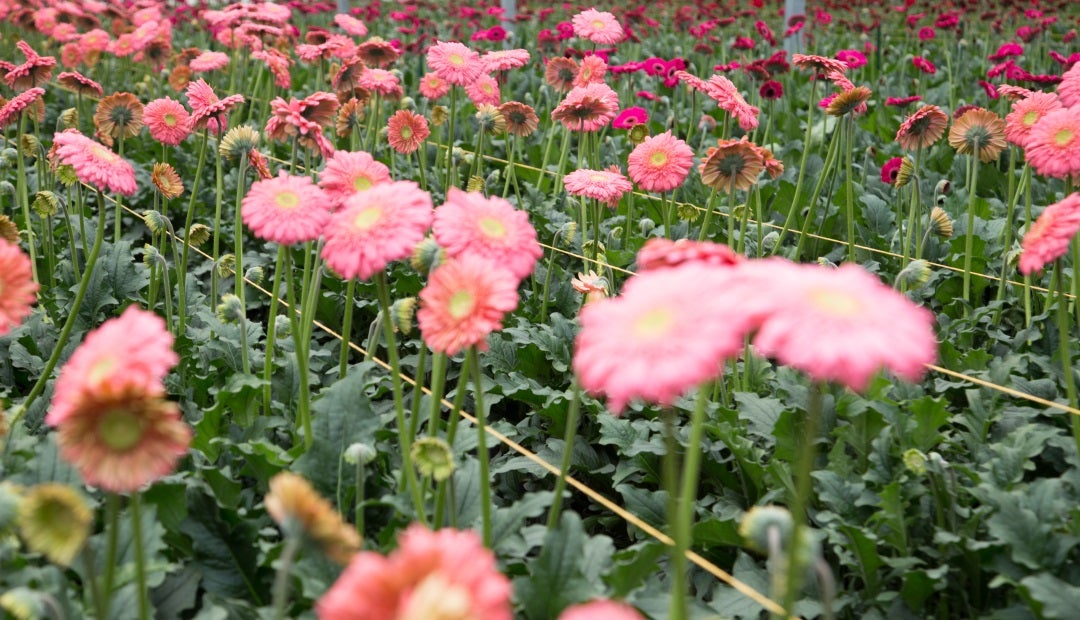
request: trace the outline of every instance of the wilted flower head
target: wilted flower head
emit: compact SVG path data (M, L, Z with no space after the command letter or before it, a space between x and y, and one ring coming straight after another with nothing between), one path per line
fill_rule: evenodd
M284 470L276 475L269 481L269 492L265 498L266 510L288 536L300 536L314 543L329 557L340 564L346 564L360 548L361 541L354 528L345 523L338 512L301 476Z

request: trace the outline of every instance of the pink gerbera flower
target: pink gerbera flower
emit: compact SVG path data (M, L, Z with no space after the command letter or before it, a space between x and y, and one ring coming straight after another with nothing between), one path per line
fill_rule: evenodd
M727 245L711 242L682 239L673 241L663 238L654 237L647 240L637 254L636 260L638 273L677 266L692 262L719 267L736 265L744 260L743 256L736 253Z
M608 65L604 59L597 55L590 55L582 59L577 74L574 79L573 86L584 86L591 83L602 83L608 70Z
M44 96L45 90L39 87L35 87L24 91L15 96L0 107L0 128L3 128L18 120L22 112L39 101Z
M933 328L934 316L885 284L861 267L850 263L831 269L813 265L799 265L780 259L761 261L749 261L740 266L745 283L756 282L769 288L762 305L771 306L758 327L752 343L760 354L802 371L814 380L840 383L855 391L863 391L877 372L885 368L905 380L916 381L922 377L927 365L936 359L937 342Z
M530 223L527 212L517 210L506 200L496 197L486 198L482 194L451 188L448 193L446 203L436 210L433 228L435 239L447 252L450 257L459 257L463 255L477 255L508 270L520 280L532 272L536 261L543 253L537 241L536 231Z
M1012 105L1011 111L1005 118L1006 125L1005 134L1007 141L1026 149L1029 134L1032 127L1047 114L1063 107L1057 95L1050 93L1036 92L1026 98L1015 101Z
M630 153L628 169L629 176L639 186L648 191L665 192L673 189L683 183L688 174L693 162L693 151L685 142L668 132L648 137Z
M572 18L573 29L575 35L601 45L612 45L621 42L625 36L624 30L614 15L608 12L591 8L580 12Z
M337 206L342 205L346 199L356 193L367 190L376 185L391 182L388 166L375 160L370 153L363 151L356 152L338 151L326 163L325 169L320 173L319 184Z
M448 94L452 85L435 73L428 73L420 80L419 89L421 95L432 100L436 100Z
M551 114L552 120L560 121L569 129L577 131L590 132L598 131L608 124L615 116L619 108L618 95L610 87L603 83L591 83L585 86L573 87Z
M483 64L478 53L459 42L447 42L439 41L429 48L427 54L427 64L438 75L452 85L466 86L478 78L483 73Z
M730 80L723 75L713 75L705 85L705 92L717 103L718 107L735 117L741 128L747 131L752 130L758 126L758 117L760 110L756 107L749 104Z
M421 307L416 316L425 342L433 351L453 355L471 346L486 350L486 338L492 332L500 329L503 316L516 308L518 301L517 290L518 278L503 268L479 256L467 254L443 263L431 273L428 284L420 293Z
M326 241L321 253L328 266L344 279L358 278L366 280L376 273L384 270L389 263L409 256L417 244L422 241L432 221L432 202L429 194L411 180L379 184L351 196L344 201L343 208L333 214L326 228Z
M54 135L54 148L60 163L72 166L79 180L91 185L101 191L109 191L128 196L134 194L137 189L134 170L131 164L110 149L73 129L69 129Z
M497 81L489 75L481 74L474 80L465 86L465 92L472 102L477 106L485 104L496 106L500 105L501 101L500 89Z
M640 107L635 106L622 110L612 122L612 127L619 129L629 129L636 125L647 122L649 117L646 111Z
M494 553L484 547L477 533L446 528L433 532L415 523L399 536L397 549L385 557L371 551L362 551L354 556L348 567L316 605L316 612L320 620L435 618L468 618L472 620L512 620L511 583L499 571Z
M203 79L188 83L186 93L192 110L191 119L191 125L193 129L206 127L211 120L216 122L219 130L222 129L225 119L221 117L234 107L245 101L244 96L239 94L232 95L220 100L211 87Z
M0 238L0 336L7 334L12 328L18 325L29 315L36 300L37 284L33 281L31 264L28 256L22 252L18 246Z
M932 62L922 57L917 56L912 59L912 64L918 69L924 73L929 74L936 74L936 67Z
M1080 62L1078 62L1061 76L1061 81L1057 86L1058 95L1064 107L1075 107L1080 106Z
M143 119L151 136L163 144L175 146L181 143L191 132L190 116L185 107L179 102L167 97L149 102L145 107L143 113Z
M1028 141L1025 153L1027 159L1037 173L1058 178L1063 178L1068 175L1075 177L1080 176L1080 106L1070 108L1065 108L1050 112L1033 125L1028 135Z
M388 144L397 152L403 154L410 154L418 150L431 133L426 118L421 115L409 110L399 110L388 119L387 130Z
M278 177L254 182L241 203L241 218L258 238L284 245L289 245L318 239L330 218L331 199L307 176L292 176L281 170Z
M205 51L200 54L189 62L188 66L194 72L206 72L218 70L227 66L229 62L229 56L223 52L209 51Z
M524 49L512 49L508 50L496 50L486 52L481 58L485 73L493 73L497 71L505 71L525 66L529 61L531 57L529 51Z
M592 198L612 208L616 208L623 194L632 190L633 185L621 172L617 166L613 166L606 170L598 170L580 169L566 175L563 180L566 191L572 195Z
M644 618L636 609L625 603L604 599L598 599L587 603L575 605L567 608L559 615L558 620L644 620Z
M362 21L345 13L339 13L334 16L334 23L348 34L357 37L365 37L368 33L368 29Z
M1057 203L1048 206L1040 215L1024 236L1022 243L1023 251L1019 260L1019 271L1025 275L1040 271L1049 263L1064 255L1080 227L1080 194L1074 193Z
M83 95L99 98L103 97L103 90L100 84L76 71L61 72L57 77L58 82L62 88Z
M35 87L48 81L56 64L55 57L43 57L36 53L25 40L18 40L16 45L26 58L25 62L8 70L4 77L5 84L17 91L21 91Z
M581 329L576 339L573 367L582 387L590 393L606 395L610 409L618 415L631 400L639 399L669 407L685 392L720 375L723 361L741 351L748 327L745 314L726 311L724 300L734 297L724 297L729 271L698 263L689 263L677 267L641 273L628 280L620 296L587 304L580 314Z

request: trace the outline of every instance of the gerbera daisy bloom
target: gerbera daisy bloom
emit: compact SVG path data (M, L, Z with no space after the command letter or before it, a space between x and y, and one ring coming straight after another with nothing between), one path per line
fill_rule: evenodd
M397 549L385 557L370 551L359 552L331 588L316 604L316 613L321 620L352 620L356 618L402 619L407 618L466 618L478 620L512 620L511 582L500 573L494 554L484 546L476 532L444 528L434 532L414 523L399 536Z
M368 29L362 21L344 13L339 13L334 16L334 23L343 30L350 35L358 37L363 37L367 35Z
M37 484L24 493L18 502L16 518L20 533L30 549L44 555L52 562L66 567L70 565L82 548L90 534L94 521L94 513L85 498L73 487L58 483Z
M277 178L254 182L241 203L241 218L258 238L284 245L289 245L319 239L330 217L330 198L307 176L291 176L281 171Z
M421 95L431 100L436 100L448 94L452 85L435 73L426 73L420 81L419 90Z
M647 138L634 148L628 158L628 172L631 179L640 187L648 191L665 192L681 185L688 174L693 161L693 152L687 143L667 132Z
M590 8L580 12L572 17L573 30L575 35L601 45L612 45L621 42L625 36L624 30L614 15L608 12Z
M345 60L340 68L331 78L331 85L334 90L338 92L347 91L357 87L361 87L363 74L367 71L367 67L359 57Z
M266 511L289 537L299 536L314 543L329 557L340 564L346 564L361 547L360 537L352 526L344 522L338 511L302 477L289 471L282 471L269 480L269 491L264 500Z
M1063 107L1059 97L1053 93L1036 92L1027 97L1016 101L1012 104L1010 113L1005 116L1006 127L1005 132L1006 139L1011 143L1026 149L1029 135L1032 127L1047 114Z
M527 136L536 131L538 124L538 118L533 108L526 104L515 101L512 101L501 104L497 109L506 121L506 130L509 134L523 137Z
M501 328L501 322L505 314L515 309L518 302L517 288L518 278L504 268L476 255L466 254L440 265L430 275L428 284L420 293L421 306L416 316L424 341L433 351L454 355L471 346L486 350L486 338L492 332Z
M418 150L423 143L431 134L425 117L409 110L398 110L388 119L387 130L387 137L389 145L396 151L402 154L410 154Z
M568 607L558 616L558 620L595 620L599 619L610 620L645 620L643 616L633 607L625 603L604 599L598 599L589 602Z
M33 280L32 267L29 259L16 244L0 239L0 336L7 334L10 330L18 325L31 313L33 304L35 303L38 286Z
M274 76L274 84L280 88L289 89L291 85L291 75L289 69L293 62L290 57L273 48L266 48L268 49L251 52L251 58L258 60L262 60L270 70Z
M783 97L783 87L781 83L774 80L768 80L763 83L759 90L759 95L765 100L777 100Z
M936 74L936 67L932 62L922 57L917 56L912 58L912 63L914 67L927 74Z
M464 255L477 255L510 271L516 278L521 279L532 273L536 261L543 253L537 241L536 231L530 223L527 213L516 209L507 200L496 197L486 198L482 194L465 192L456 188L450 188L446 202L435 211L433 230L436 241L445 248L450 258L458 258Z
M154 164L151 175L151 181L165 199L170 199L175 198L182 194L183 190L183 183L175 169L168 163L159 162Z
M1011 101L1015 101L1026 98L1039 91L1034 91L1018 86L1007 84L1002 84L997 87L998 94L1005 97Z
M94 124L100 135L115 139L120 138L130 138L136 136L143 126L143 120L144 106L135 95L125 92L112 94L102 99L98 104L93 118Z
M764 163L759 153L753 149L750 143L742 140L719 140L717 147L710 147L700 165L698 170L704 184L718 191L727 193L738 190L746 190L753 186L764 169Z
M1064 108L1048 113L1032 127L1028 136L1028 145L1025 151L1025 156L1037 173L1047 176L1063 178L1067 175L1080 176L1080 106L1070 108Z
M103 96L103 90L100 84L76 71L61 72L57 77L58 84L66 90L85 96L99 98Z
M912 151L929 147L938 141L943 135L948 123L948 115L936 105L926 105L907 117L900 126L895 139L903 149Z
M609 409L618 415L631 400L639 399L669 407L687 391L720 375L723 361L740 353L748 329L746 314L723 308L726 299L735 300L725 296L729 270L691 261L680 266L637 274L627 281L620 296L585 305L579 316L581 328L575 341L573 367L582 388L592 394L606 395Z
M465 92L472 102L477 106L484 104L495 106L500 106L501 96L498 82L492 77L486 74L481 74L474 80L465 86Z
M529 51L524 49L512 49L508 50L497 50L485 52L481 59L485 73L493 73L497 71L505 71L525 66L529 61L531 57Z
M384 164L375 160L370 153L363 151L355 152L339 151L327 160L324 170L319 174L319 184L336 205L340 206L349 197L358 192L365 191L378 184L389 183L391 179L388 167Z
M581 87L574 87L551 113L551 119L562 122L567 129L586 132L598 131L608 124L615 116L618 110L618 96L608 85L601 83L594 83Z
M961 154L977 155L982 163L986 163L996 160L1007 145L1005 138L1005 122L995 113L981 108L977 108L966 113L954 121L949 134L949 143Z
M832 73L843 74L848 70L849 66L844 61L817 55L794 54L792 57L792 64L800 69L813 71L818 74L828 75Z
M479 130L485 133L498 135L506 131L506 122L501 113L498 107L485 103L477 104L477 110L474 117L476 119Z
M866 102L871 97L872 93L870 89L864 86L860 86L838 93L832 100L826 108L826 113L832 116L844 116L850 113L854 113L858 114L866 111Z
M1064 107L1073 107L1080 106L1080 61L1072 66L1069 70L1062 74L1061 81L1058 85L1057 90L1061 102Z
M40 101L46 91L39 87L34 87L20 93L0 106L0 128L5 127L18 120L21 113L28 108Z
M1019 261L1019 271L1025 275L1040 271L1049 263L1064 255L1080 227L1080 194L1074 193L1061 201L1047 207L1039 216L1024 236L1022 243L1022 251Z
M606 170L598 170L580 169L566 175L563 180L566 191L572 195L592 198L612 208L616 208L623 194L633 189L633 185L621 172L617 166L612 166Z
M706 82L705 89L706 94L715 101L719 107L735 117L741 127L746 131L752 130L758 126L758 117L760 110L756 107L749 104L730 80L723 75L714 75Z
M266 156L256 149L253 148L248 154L248 158L250 164L260 180L267 180L272 178Z
M548 60L545 67L545 82L557 92L561 93L566 92L573 88L573 84L578 72L578 65L573 59L559 56Z
M364 103L355 97L351 97L339 108L335 122L335 128L336 134L340 137L347 137L351 135L353 131L359 131L361 127L365 115L364 110Z
M357 46L355 52L356 56L362 59L367 66L382 68L390 65L400 57L398 50L390 43L378 37L373 37Z
M427 50L427 64L435 73L452 85L467 86L478 78L483 72L483 66L478 53L459 42L448 42L438 41Z
M745 259L726 245L712 242L681 239L674 241L662 238L654 237L647 240L637 254L636 260L638 273L676 266L691 262L720 267L736 265Z
M131 164L110 149L73 129L69 129L54 135L53 147L59 160L63 164L72 166L78 179L102 191L110 191L129 196L135 193L137 189L134 170Z
M230 60L228 55L222 52L210 51L206 51L190 61L188 65L193 72L208 72L218 70L227 66Z
M648 114L643 108L635 106L623 110L615 118L612 123L613 127L619 129L629 129L636 125L644 123L648 121Z
M19 230L16 224L12 221L10 217L6 215L0 215L0 240L4 240L11 244L17 244L19 240Z
M905 380L918 381L936 357L937 343L933 328L934 315L885 284L861 267L848 262L835 269L808 264L799 266L779 258L763 261L748 261L741 267L748 281L769 283L772 307L760 324L753 339L753 345L760 354L802 371L814 380L840 383L855 391L863 391L877 372L885 368Z
M409 180L387 183L382 183L348 197L340 210L333 214L326 228L326 241L321 253L328 267L344 279L358 278L366 280L376 273L383 271L390 262L409 257L415 246L423 240L432 220L432 202L429 194Z
M895 185L904 158L898 157L894 157L887 161L882 167L880 173L880 178L883 183L890 185Z
M182 66L177 66L173 68L168 77L168 81L171 88L178 93L184 91L190 83L192 72L186 65Z
M608 282L605 278L597 274L593 269L586 274L579 272L576 277L571 280L572 288L577 292L586 295L586 303L590 303L608 296Z
M249 125L239 125L228 130L219 141L218 154L222 157L229 160L236 160L257 148L260 138L259 133Z
M590 55L582 59L576 76L573 83L574 86L584 86L590 83L597 83L604 82L604 77L608 70L608 66L604 59L597 55Z
M56 59L52 57L42 57L35 52L25 40L18 40L16 45L26 58L25 62L8 70L4 77L5 83L11 88L17 91L22 91L35 87L48 81L56 64Z
M191 119L192 128L202 128L207 126L210 120L217 120L219 130L223 128L221 116L237 105L245 101L244 96L239 94L232 95L220 100L211 87L204 80L200 79L187 85L186 92L192 110Z

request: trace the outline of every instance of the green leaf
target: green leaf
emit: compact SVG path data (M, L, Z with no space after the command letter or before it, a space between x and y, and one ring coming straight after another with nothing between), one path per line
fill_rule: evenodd
M630 549L617 552L613 555L614 565L608 573L606 582L613 590L612 594L614 598L624 599L632 592L642 585L648 577L656 573L658 561L667 554L668 550L667 546L655 541L647 541L639 544Z
M188 504L188 516L181 526L181 531L191 538L193 553L188 567L202 576L204 590L227 598L245 598L260 604L267 602L270 585L267 576L259 569L258 560L257 529L255 521L221 509L205 489L189 487L187 494Z
M600 445L616 445L621 455L627 457L632 457L643 453L650 454L663 455L666 451L660 430L661 426L660 422L641 419L634 420L608 415L602 415L597 418L600 429Z
M1041 617L1052 619L1069 620L1076 618L1077 612L1080 607L1080 587L1068 583L1048 573L1042 573L1037 575L1029 576L1021 580L1020 584L1026 588L1032 600L1036 601L1041 607Z
M782 402L778 398L761 397L751 392L737 392L733 395L738 404L738 414L740 419L748 422L748 433L766 438L771 445L774 435L774 430L779 419L785 408Z
M158 620L179 620L185 616L185 612L195 607L200 577L195 571L185 569L181 572L168 575L162 584L152 590L150 595L152 604Z
M564 608L572 604L585 601L595 593L582 570L583 551L586 547L587 539L580 518L574 512L564 512L557 528L547 533L539 556L529 564L529 576L514 579L515 591L528 620L555 620Z

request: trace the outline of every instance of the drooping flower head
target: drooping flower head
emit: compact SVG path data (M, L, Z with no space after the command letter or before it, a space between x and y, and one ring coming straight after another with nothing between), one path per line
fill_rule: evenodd
M839 93L832 99L826 109L826 114L833 116L844 116L848 114L862 114L867 110L866 102L871 97L872 93L870 89L864 86L858 86Z
M12 328L18 325L29 315L36 300L37 284L33 281L31 264L28 256L15 244L0 238L0 336L7 334Z
M195 58L190 61L188 65L191 70L197 73L214 71L225 68L228 64L230 59L228 55L222 52L212 51L204 51Z
M578 71L578 65L573 59L560 56L549 59L545 66L545 82L559 93L566 92L573 88Z
M399 536L397 549L387 556L368 551L358 553L335 583L316 605L316 612L320 620L353 620L357 618L402 619L431 619L512 620L511 582L499 572L494 554L484 547L477 533L446 528L433 532L415 523Z
M1080 193L1073 193L1061 201L1047 207L1039 216L1024 236L1022 243L1022 253L1019 260L1019 271L1025 275L1040 271L1049 263L1064 255L1080 227Z
M487 335L500 328L504 315L516 308L518 302L517 287L519 278L499 265L477 255L465 254L439 265L430 275L428 283L420 293L421 306L417 313L417 319L424 341L433 351L453 355L471 346L485 351Z
M427 54L427 64L437 75L452 85L467 86L478 78L483 72L483 64L478 53L459 42L447 42L439 41L429 48Z
M93 118L94 124L100 135L113 139L134 137L143 126L144 106L135 95L125 92L112 94L102 99L98 104Z
M43 57L36 53L26 41L20 40L15 44L26 58L25 62L8 70L4 76L4 80L8 87L20 92L40 85L48 81L56 64L56 59L51 56Z
M344 202L342 208L333 214L326 228L326 240L322 253L327 265L342 278L366 280L385 269L389 263L410 256L415 246L423 240L433 218L431 196L412 181L398 181L389 183L382 183L348 197Z
M289 536L300 536L314 543L329 557L340 564L346 564L360 548L361 542L356 530L344 521L334 507L313 488L303 477L288 471L282 471L269 480L269 491L264 500L267 512Z
M244 223L259 238L283 245L289 245L319 239L330 217L331 199L307 176L292 176L281 170L278 177L254 182L241 203L241 216Z
M628 158L628 172L631 179L640 187L648 191L664 192L672 190L682 184L688 174L693 161L693 151L685 142L668 132L647 138L634 148Z
M387 127L388 131L387 136L391 148L402 154L410 154L418 150L431 133L426 118L410 110L398 110L388 120Z
M63 164L72 166L79 180L103 191L109 191L128 196L134 194L137 189L134 170L131 164L110 149L73 129L69 129L54 135L54 148L59 161Z
M57 81L62 88L81 95L99 98L103 96L103 90L100 84L76 71L61 72L57 77Z
M355 152L339 151L327 160L324 170L319 174L319 184L337 206L342 205L347 198L356 193L367 190L376 185L391 182L388 166L375 160L370 153L363 151Z
M485 73L494 73L500 71L506 71L525 66L529 61L531 56L528 50L522 49L511 49L509 50L497 50L485 52L481 59Z
M91 532L94 521L94 513L87 501L74 487L58 483L46 483L33 486L19 501L16 516L20 534L31 550L46 556L50 561L65 567L69 566L82 549Z
M179 102L167 97L149 102L143 110L143 119L147 126L151 137L163 144L174 146L179 145L191 133L191 118L186 108Z
M943 135L948 123L948 115L936 105L926 105L907 117L900 126L895 139L903 149L911 151L927 148L937 142Z
M488 198L477 192L466 192L452 187L448 192L446 202L435 211L433 230L436 241L445 249L450 257L455 258L470 254L478 256L506 269L520 280L532 273L536 261L543 253L537 241L536 231L530 223L527 212L515 209L507 200L496 197Z
M193 128L206 128L211 121L216 122L219 133L224 130L225 116L233 107L245 101L244 95L236 94L220 99L209 85L204 80L200 79L187 85L186 92L192 111L191 124Z
M721 192L729 193L738 190L746 190L753 186L761 172L766 169L760 152L754 149L752 144L744 140L718 140L717 146L709 148L699 167L699 173L704 184Z
M4 128L18 120L23 111L40 102L45 92L41 87L35 87L22 92L0 106L0 128Z
M563 180L566 191L572 195L595 199L611 208L616 208L623 194L632 190L633 185L621 172L616 165L604 170L579 169L566 175Z
M1040 174L1057 178L1063 178L1068 175L1080 178L1080 106L1064 108L1048 113L1033 125L1028 136L1028 143L1024 154L1034 170Z
M987 163L996 160L1007 145L1005 138L1005 121L992 111L978 108L967 112L954 121L949 133L949 142L958 153L978 156L982 163Z
M613 45L622 41L625 36L624 30L614 15L608 12L591 8L582 11L572 17L572 24L575 35L601 45Z
M182 181L175 169L169 163L157 162L154 165L151 175L151 180L156 189L161 193L164 198L169 199L178 197L183 191L183 186Z
M538 127L538 118L534 109L530 105L515 101L510 101L502 104L498 107L498 110L506 122L506 130L509 134L523 137L532 134Z
M604 83L592 83L585 86L573 87L551 114L552 120L562 122L567 129L585 132L599 131L614 118L618 110L618 94Z
M727 112L737 120L741 128L748 132L754 129L759 125L758 117L761 111L756 107L749 104L730 80L723 75L714 75L704 84L705 93L716 102L719 108Z

